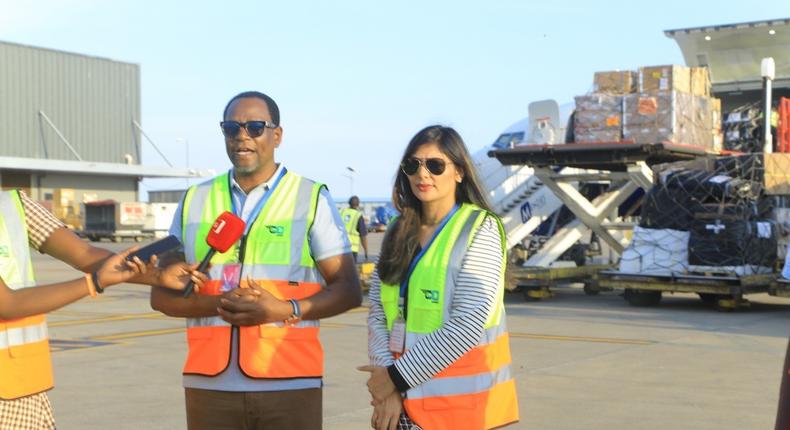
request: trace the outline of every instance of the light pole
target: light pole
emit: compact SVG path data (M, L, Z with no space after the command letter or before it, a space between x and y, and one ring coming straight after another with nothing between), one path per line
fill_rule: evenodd
M184 138L179 137L175 139L177 143L179 143L183 142L183 143L185 147L185 168L189 170L189 145L188 140ZM187 189L189 186L189 178L185 178Z
M355 172L355 171L352 167L346 166L346 170L347 169L349 173L347 175L350 181L350 193L349 197L353 196L354 195L353 188L353 184L354 180L353 176Z

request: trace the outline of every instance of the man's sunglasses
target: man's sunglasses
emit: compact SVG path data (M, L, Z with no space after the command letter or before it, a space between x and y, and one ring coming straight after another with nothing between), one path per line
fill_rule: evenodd
M277 125L267 121L250 121L242 123L235 121L221 121L220 125L222 132L225 137L232 138L238 136L243 127L246 131L247 135L251 138L256 138L260 136L264 133L266 128L277 128Z
M432 158L422 159L411 157L403 161L401 165L401 169L406 175L411 176L417 173L421 165L424 165L430 174L435 175L439 175L443 174L446 168L447 162L440 158Z

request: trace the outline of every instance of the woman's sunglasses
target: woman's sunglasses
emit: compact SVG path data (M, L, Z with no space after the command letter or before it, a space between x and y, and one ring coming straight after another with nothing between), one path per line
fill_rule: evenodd
M401 165L401 169L406 175L411 176L416 174L421 166L424 165L430 174L435 175L439 175L443 174L446 168L447 162L440 158L430 158L422 159L411 157L403 161Z
M246 131L247 135L251 138L256 138L260 136L264 133L266 128L277 128L277 125L267 121L250 121L242 123L235 121L223 121L219 123L224 136L230 138L235 138L240 132L243 127Z

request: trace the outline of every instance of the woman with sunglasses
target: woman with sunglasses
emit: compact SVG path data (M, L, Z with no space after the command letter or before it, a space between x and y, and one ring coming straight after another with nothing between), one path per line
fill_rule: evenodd
M427 127L416 134L406 148L396 176L392 199L401 214L390 226L385 236L380 257L369 296L371 306L368 320L370 365L358 369L372 373L367 383L375 405L370 425L376 429L488 429L519 421L515 382L510 370L511 358L504 309L505 234L500 220L490 209L463 141L454 129L437 125Z

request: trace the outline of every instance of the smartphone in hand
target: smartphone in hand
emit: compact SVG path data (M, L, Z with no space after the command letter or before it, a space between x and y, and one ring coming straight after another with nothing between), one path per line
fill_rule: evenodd
M140 258L144 263L148 263L153 255L161 256L170 252L177 250L181 245L180 241L173 234L167 237L147 245L139 249L127 257L128 260L132 260L135 256Z

